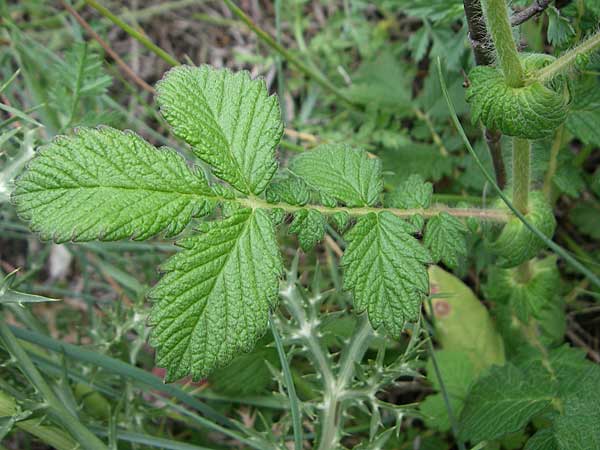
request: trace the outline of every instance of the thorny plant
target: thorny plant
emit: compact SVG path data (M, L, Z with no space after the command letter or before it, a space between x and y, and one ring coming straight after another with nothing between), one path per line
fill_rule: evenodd
M389 439L389 432L378 435L383 410L392 411L399 424L406 410L379 400L377 394L400 377L417 373L408 361L423 332L428 342L429 324L420 328L422 304L430 293L430 283L448 286L430 265L441 262L452 268L467 253L466 234L485 231L489 252L496 256L496 268L489 273L489 295L508 304L516 325L540 352L522 365L490 366L505 362L502 348L482 366L460 352L453 356L431 349L432 377L460 448L465 440L476 444L516 432L541 413L552 423L532 436L527 449L544 440L553 443L546 448L583 448L599 436L584 437L574 445L573 414L589 406L563 373L569 366L591 387L599 374L567 347L549 352L542 343L537 323L557 284L556 258L536 259L547 245L598 285L598 278L550 240L557 224L547 194L531 188L532 141L551 136L563 126L576 91L577 70L600 45L598 32L558 58L545 54L518 53L505 0L484 0L483 13L495 52L495 66L476 66L468 75L466 94L474 121L512 139L512 180L505 194L489 177L502 200L491 208L452 207L432 201L433 186L418 176L410 176L391 199L385 199L381 160L361 149L342 144L325 144L297 156L281 168L276 153L284 128L277 96L269 96L264 81L251 79L248 73L207 67L176 66L156 85L156 102L175 136L185 141L201 163L191 166L174 149L154 147L136 134L108 127L80 128L68 136L59 136L39 150L17 182L13 197L18 212L43 239L56 242L127 239L144 240L161 233L168 238L179 235L194 218L205 218L194 230L176 243L182 249L160 266L164 277L147 294L154 305L148 319L157 365L166 369L166 383L191 375L196 381L227 365L242 352L250 352L271 324L289 396L296 449L304 441L302 416L318 416L320 430L314 444L321 450L338 448L343 437L345 416L350 407L366 408L372 416L371 435L374 446ZM286 223L304 251L310 251L333 225L347 243L341 261L344 291L350 291L358 323L337 357L322 345L321 293L307 294L298 281L296 267L285 273L276 235ZM298 402L287 359L296 354L306 355L314 366L323 392L318 402ZM385 344L379 344L376 360L366 369L356 365L379 334L395 340L407 329L413 336L403 356L384 364ZM60 423L71 424L59 402L31 367L26 369ZM460 364L466 373L463 396L453 393L456 386L443 386L450 365ZM102 448L78 426L66 428L86 448ZM26 359L2 324L2 341L15 358ZM438 300L429 296L429 313L434 317ZM278 446L255 436L254 446ZM476 156L453 114L468 149ZM294 347L286 357L283 344ZM442 90L452 108L442 79ZM552 383L535 381L551 377Z

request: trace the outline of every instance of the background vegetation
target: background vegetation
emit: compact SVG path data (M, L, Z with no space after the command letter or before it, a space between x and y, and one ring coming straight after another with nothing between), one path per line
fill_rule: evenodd
M339 261L347 242L333 226L313 251L302 251L296 236L281 236L286 276L281 285L282 306L269 332L252 351L200 382L164 383L148 340L146 291L158 280L157 266L175 251L170 239L58 245L41 241L18 217L10 200L14 180L38 147L76 127L104 124L135 131L156 146L167 145L191 159L190 150L171 136L154 103L154 85L170 67L181 62L249 70L253 77L263 76L270 91L279 95L286 130L278 153L282 162L324 143L345 143L365 149L383 161L387 205L412 207L406 193L434 188L432 202L467 207L496 206L496 195L455 128L442 89L436 63L439 57L448 93L478 157L501 185L511 185L511 140L488 132L487 140L479 125L470 122L464 90L476 57L489 57L490 40L483 41L483 53L473 52L462 0L355 0L199 1L0 1L0 320L5 328L0 329L0 449L76 448L92 446L89 432L114 449L291 448L357 448L422 449L467 448L600 449L598 394L600 352L599 293L589 277L600 276L600 92L597 55L578 60L568 119L553 135L533 142L532 184L551 201L558 225L553 239L589 269L584 276L548 250L541 253L533 270L543 276L514 296L483 239L494 228L486 222L462 221L432 251L438 264L429 270L433 290L420 321L409 325L399 342L372 332L364 317L353 315L351 297L342 287ZM514 1L510 6L515 18L528 18L513 29L521 50L559 55L595 31L600 19L600 6L596 0ZM518 15L534 4L536 15Z

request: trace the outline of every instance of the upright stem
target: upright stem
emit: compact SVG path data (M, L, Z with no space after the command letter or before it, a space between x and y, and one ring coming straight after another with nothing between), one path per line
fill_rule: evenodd
M485 0L483 4L488 26L496 49L499 64L504 74L507 84L512 87L520 87L523 85L524 75L523 69L520 62L509 19L507 6L505 0Z
M469 31L469 40L473 50L476 64L482 66L490 66L494 64L493 49L489 47L489 37L486 24L484 19L480 0L464 0L463 3ZM501 134L498 130L493 130L483 127L483 131L493 164L497 183L503 189L506 184L506 170L502 156L501 139Z
M513 161L512 165L513 177L513 204L520 213L526 214L528 210L528 198L530 183L530 171L531 145L530 141L525 139L513 137Z

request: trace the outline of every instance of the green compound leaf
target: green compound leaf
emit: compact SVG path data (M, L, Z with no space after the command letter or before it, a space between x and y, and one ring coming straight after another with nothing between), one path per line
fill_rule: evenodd
M426 227L423 241L426 247L430 249L434 262L443 261L449 268L457 268L460 259L466 256L467 252L466 235L468 231L467 227L459 219L444 212L428 220Z
M290 232L298 235L298 239L301 247L304 251L309 251L319 242L323 239L325 232L326 219L319 211L312 209L301 209L294 214L294 219L289 228Z
M164 117L173 128L174 134L191 145L195 154L213 167L214 173L240 191L247 194L259 194L265 189L277 168L275 152L283 131L279 104L276 96L269 96L264 81L251 79L247 71L234 73L205 66L197 67L179 66L170 70L157 85L157 102Z
M369 157L365 151L345 145L331 145L327 144L320 146L314 150L299 155L291 163L290 170L305 181L312 188L336 199L349 207L365 206L372 206L378 203L383 189L383 182L381 172L381 160Z
M28 170L18 179L13 197L20 215L31 222L31 228L41 234L42 239L52 239L56 242L102 240L116 240L132 237L137 240L143 240L164 231L168 237L180 233L193 217L207 213L211 209L213 195L203 174L189 168L185 160L172 149L157 150L133 132L123 132L106 126L97 129L81 128L71 137L60 136L41 149L36 157L29 163Z
M504 226L499 236L494 240L488 244L490 249L499 256L497 263L500 267L514 267L536 256L540 250L545 247L543 241L536 236L530 231L524 225L518 218L514 217L509 220ZM551 239L556 226L556 221L551 207L547 202L543 193L539 191L532 191L529 195L529 212L525 215L526 219L536 227L545 235Z
M567 109L564 96L536 81L529 81L522 87L514 88L507 84L501 71L489 66L477 66L469 73L470 85L466 93L466 99L471 105L472 118L474 122L481 120L487 128L500 130L504 134L529 139L538 139L549 135L564 122L567 116ZM548 55L533 54L523 57L522 61L525 71L529 72L541 68L551 62L554 58Z
M268 211L241 209L219 222L201 223L198 234L182 240L180 244L184 250L170 258L161 268L166 274L148 295L155 302L148 321L154 327L150 341L157 349L156 364L167 369L166 381L172 381L191 374L195 380L205 376L212 370L225 365L241 352L249 352L267 329L269 310L277 305L278 281L282 271L282 264L275 237L274 229Z
M382 212L378 214L371 213L360 218L352 229L346 233L347 247L341 263L345 267L344 288L352 291L357 312L367 311L372 325L375 329L382 325L391 336L399 336L406 321L418 319L421 302L429 289L429 282L425 264L432 261L429 252L410 234L416 231L413 226L388 212Z

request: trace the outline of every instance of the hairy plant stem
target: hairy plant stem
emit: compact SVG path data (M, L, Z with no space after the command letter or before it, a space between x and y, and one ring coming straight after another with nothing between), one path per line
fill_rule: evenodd
M331 207L320 205L308 205L300 206L283 203L270 203L258 197L253 197L230 199L219 197L211 197L218 201L230 202L233 201L237 202L243 206L254 209L281 209L288 213L292 213L304 209L313 209L318 211L325 215L331 215L340 212L344 212L351 216L363 216L373 213L388 212L399 217L410 217L418 214L424 217L432 217L444 212L452 216L465 218L472 217L495 222L505 222L509 220L511 215L504 210L494 209L462 208L453 208L442 205L436 205L425 209L421 208L409 209L388 208L378 207Z
M321 433L318 450L328 450L337 448L341 433L340 434L342 416L341 405L347 386L351 382L354 375L355 364L361 361L373 332L366 314L359 318L359 322L350 342L342 353L340 361L340 368L337 378L332 386L325 386L324 407L321 423Z
M527 214L528 210L528 202L530 183L530 175L531 145L530 141L525 139L513 137L513 160L512 165L513 181L513 196L512 201L516 209L523 214Z
M17 362L22 372L41 395L48 406L48 414L65 428L71 435L84 449L91 450L107 450L106 445L99 439L80 422L78 418L71 413L57 396L37 369L14 335L6 324L2 313L0 311L0 338L5 348L9 353Z
M600 49L600 30L580 44L567 52L550 64L540 70L535 74L534 78L542 83L546 83L550 81L559 74L563 73L574 65L578 56L582 55L586 55Z
M507 83L510 87L522 87L524 79L524 72L520 62L516 45L512 34L512 30L509 19L507 6L505 0L483 0L484 11L493 41L495 46L499 64L502 70Z
M562 143L564 131L564 123L556 131L556 132L551 149L550 155L549 166L544 179L543 191L546 197L550 201L552 201L552 180L555 175L557 169L558 163L558 156Z
M494 61L492 49L488 48L490 41L481 6L480 0L464 0L463 3L469 31L469 40L474 54L476 65L487 66L493 65ZM501 133L496 130L491 130L483 127L483 131L493 164L496 180L500 187L504 188L506 184L506 168L502 157L501 138Z

